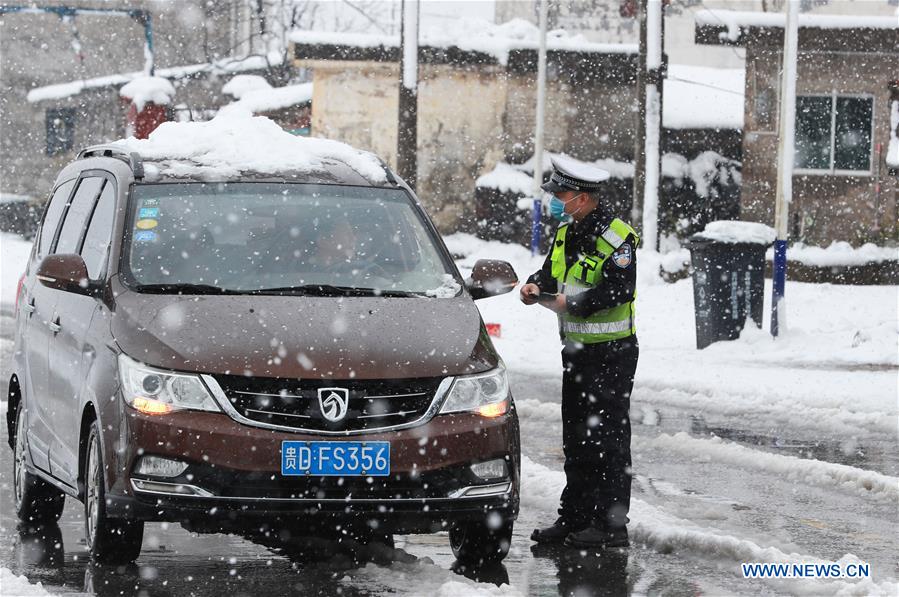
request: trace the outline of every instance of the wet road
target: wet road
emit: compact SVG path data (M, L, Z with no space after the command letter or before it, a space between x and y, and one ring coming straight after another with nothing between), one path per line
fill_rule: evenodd
M715 594L773 594L791 592L791 585L743 580L739 574L739 557L695 540L679 540L637 531L631 549L598 555L564 550L534 551L528 537L533 528L553 521L554 511L525 503L516 526L511 552L502 565L478 571L456 569L446 535L396 536L396 549L318 543L301 551L295 541L253 541L237 536L190 534L176 524L147 524L142 554L135 565L108 569L91 565L85 549L81 504L69 499L58 527L35 529L19 528L12 510L11 481L12 460L3 424L0 439L0 565L58 594L175 596L188 595L434 595L443 583L469 578L492 584L508 583L524 595ZM733 417L653 405L652 394L638 391L634 395L634 498L674 520L729 538L777 548L786 553L836 560L849 552L870 563L876 581L899 576L899 520L895 501L882 500L825 484L803 484L779 474L710 458L691 458L656 441L663 434L682 432L703 440L711 433L762 454L778 454L838 463L895 476L899 470L894 438L871 436L847 446L847 439L780 427L774 422L745 421L736 426ZM551 416L539 416L522 409L523 451L533 462L561 471L560 424ZM510 375L516 400L546 403L559 400L560 380L531 377L513 371ZM4 398L11 342L0 340L4 370L0 390ZM5 317L2 329L5 336L12 329ZM466 592L486 588L470 586Z

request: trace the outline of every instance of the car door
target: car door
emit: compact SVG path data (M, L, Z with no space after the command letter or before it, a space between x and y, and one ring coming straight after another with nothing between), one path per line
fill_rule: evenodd
M49 392L51 439L49 458L51 474L70 485L75 487L77 476L77 453L68 446L71 435L78 432L78 411L83 338L92 318L97 302L94 298L64 291L53 290L58 296L50 326L49 357ZM104 176L85 172L80 179L70 205L64 217L53 252L55 254L74 254L80 251L86 228L105 182Z
M57 234L61 219L69 203L76 180L72 179L57 186L50 198L36 239L28 276L21 292L19 317L23 319L18 326L20 332L21 372L26 407L28 430L28 444L34 464L49 472L49 451L52 435L50 428L49 375L49 342L52 335L49 326L54 313L57 297L56 292L37 282L36 273L41 261L50 251Z

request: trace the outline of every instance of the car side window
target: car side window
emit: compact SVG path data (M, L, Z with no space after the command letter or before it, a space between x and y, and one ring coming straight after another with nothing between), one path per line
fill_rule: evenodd
M71 191L76 181L73 179L62 184L56 189L48 203L41 228L38 244L38 254L42 256L46 255L51 245L57 229L60 218L66 206Z
M60 254L77 252L79 242L82 236L87 219L92 211L98 194L105 179L101 177L86 177L81 180L66 214L54 252Z
M107 181L95 208L89 224L81 251L81 255L86 265L89 279L96 280L100 278L107 258L115 213L115 187L111 182Z

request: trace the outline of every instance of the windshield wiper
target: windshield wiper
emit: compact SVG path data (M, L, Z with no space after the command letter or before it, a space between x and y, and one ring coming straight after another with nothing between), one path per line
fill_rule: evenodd
M306 285L291 286L257 289L247 291L247 293L256 294L321 296L370 296L393 297L408 297L425 296L425 294L408 291L345 286L337 286L325 284L310 284Z
M165 294L169 293L207 295L222 295L245 294L239 291L206 284L182 283L156 283L139 285L134 289L138 292Z

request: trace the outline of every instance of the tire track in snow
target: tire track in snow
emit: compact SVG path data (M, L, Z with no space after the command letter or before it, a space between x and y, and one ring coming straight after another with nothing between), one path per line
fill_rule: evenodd
M707 411L725 415L776 421L786 426L808 429L824 430L850 436L867 435L872 431L893 436L896 432L896 413L873 411L866 412L848 410L844 407L818 407L799 402L795 397L770 395L760 396L729 390L725 393L718 391L698 391L694 389L683 389L641 380L635 387L631 403L663 404L693 411ZM845 403L850 406L853 400L848 396Z
M899 499L899 479L875 471L814 459L807 459L767 452L720 439L699 439L683 431L672 436L665 433L652 439L632 434L632 446L641 449L653 448L674 450L695 458L705 458L727 464L783 476L795 481L827 488L837 488L880 500L893 501ZM530 399L516 401L516 407L521 419L561 424L560 404Z
M629 528L632 538L663 553L683 550L735 561L734 574L739 575L739 562L794 563L831 563L818 557L795 553L787 553L773 546L764 547L752 541L733 536L712 528L699 526L689 521L672 516L639 499L631 499L631 513L633 522ZM522 460L522 506L554 511L565 480L564 472L551 470L523 455ZM789 587L790 592L797 594L819 595L823 594L844 595L896 595L899 586L892 578L878 583L869 578L854 582L824 579L813 580L765 579L779 588ZM859 558L847 553L838 562L842 564L859 562Z
M791 480L827 488L835 487L880 500L895 502L899 497L899 478L888 476L877 472L840 464L765 452L722 440L721 438L703 439L695 438L684 432L680 432L674 435L663 434L653 438L633 437L633 444L643 449L650 448L675 451L696 459L706 459L786 477Z

